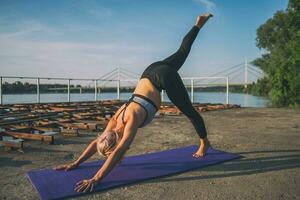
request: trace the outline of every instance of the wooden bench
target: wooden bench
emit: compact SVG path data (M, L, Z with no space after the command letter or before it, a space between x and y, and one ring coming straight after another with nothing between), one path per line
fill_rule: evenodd
M44 142L48 144L52 144L54 141L54 135L58 134L58 132L48 132L35 134L31 133L24 132L10 131L6 131L3 133L5 133L16 138L32 140L38 140Z
M23 144L24 140L22 139L17 139L11 136L6 136L2 135L2 140L0 140L0 146L4 146L5 148L5 150L20 149L24 148L23 147Z

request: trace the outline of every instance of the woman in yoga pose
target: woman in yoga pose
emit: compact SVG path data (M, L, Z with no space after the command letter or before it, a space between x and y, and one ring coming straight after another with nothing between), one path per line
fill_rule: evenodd
M193 107L183 83L177 71L178 71L185 61L190 51L192 45L199 31L202 27L212 15L207 13L197 17L196 23L187 34L184 38L180 47L174 54L163 60L151 64L143 73L130 100L119 109L111 119L103 133L91 142L79 158L74 162L70 164L60 166L55 168L57 170L69 170L74 169L97 152L97 151L107 159L98 172L91 179L79 181L74 189L78 192L83 192L92 191L94 185L98 183L113 169L116 164L120 162L125 153L129 148L136 134L138 128L142 127L151 122L161 104L160 98L161 90L165 90L169 98L178 108L182 112L189 118L196 130L200 138L200 142L199 149L192 155L197 158L204 156L209 144L207 137L207 132L202 117Z

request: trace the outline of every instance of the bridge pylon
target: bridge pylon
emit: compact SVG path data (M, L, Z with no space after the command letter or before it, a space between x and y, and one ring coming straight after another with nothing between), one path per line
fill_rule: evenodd
M248 62L249 61L245 60L244 69L244 88L247 89L248 81Z

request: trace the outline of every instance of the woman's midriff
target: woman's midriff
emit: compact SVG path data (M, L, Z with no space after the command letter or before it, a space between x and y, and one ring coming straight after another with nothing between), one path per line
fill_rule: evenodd
M157 108L159 108L161 104L161 97L160 93L156 88L151 82L148 78L144 78L140 79L134 91L134 94L139 94L149 98L150 99L156 104Z
M150 99L156 104L157 108L159 108L161 104L161 100L160 93L150 81L146 78L141 78L143 79L140 79L134 91L134 94L139 94L144 96ZM126 122L128 117L135 113L136 116L138 116L136 121L134 122L140 125L143 123L144 119L146 116L146 112L141 106L136 103L131 103L127 106L126 111L124 117L124 121ZM125 124L123 124L122 116L124 111L123 109L126 105L125 104L116 112L114 117L118 116L118 118L115 118L116 122L117 122L115 130L118 131L123 130Z

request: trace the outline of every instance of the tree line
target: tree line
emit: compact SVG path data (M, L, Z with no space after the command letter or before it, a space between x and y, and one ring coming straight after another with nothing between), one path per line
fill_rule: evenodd
M2 90L3 94L33 94L37 93L37 85L35 84L26 82L24 83L20 81L17 81L12 83L4 82L2 85ZM39 89L40 93L66 93L68 85L66 84L59 84L55 83L53 84L41 84L39 85ZM85 87L80 85L76 85L70 84L70 93L80 93L78 92L86 93L94 93L95 89L92 87ZM113 87L102 87L100 88L101 92L115 92L117 88ZM124 87L120 89L122 92L133 91L133 88Z
M300 0L290 0L286 9L282 11L277 11L272 18L269 19L257 29L257 35L256 42L258 48L262 49L266 52L259 58L255 59L252 63L265 72L266 76L260 79L248 89L254 94L259 95L264 95L269 97L273 105L278 106L283 106L300 107Z

